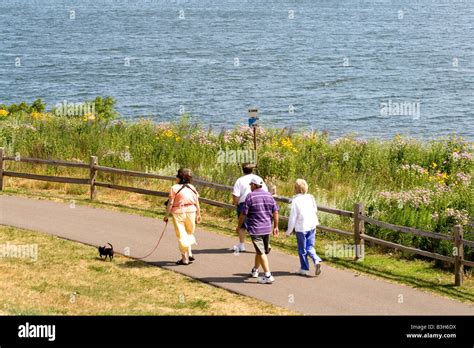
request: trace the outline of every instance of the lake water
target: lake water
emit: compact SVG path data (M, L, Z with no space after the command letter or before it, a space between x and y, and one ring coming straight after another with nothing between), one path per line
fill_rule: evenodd
M259 106L262 126L327 130L333 137L356 131L361 137L390 137L398 133L424 138L455 133L474 139L474 0L323 0L265 1L207 0L185 1L135 0L0 0L0 103L14 103L42 98L51 106L64 101L81 102L96 96L113 96L123 117L133 119L144 116L160 122L176 119L183 112L191 114L191 119L216 128L247 124L246 114L248 106Z

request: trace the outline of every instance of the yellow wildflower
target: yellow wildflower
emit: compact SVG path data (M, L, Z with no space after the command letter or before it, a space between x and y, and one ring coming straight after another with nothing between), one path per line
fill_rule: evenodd
M36 120L44 120L48 118L50 116L46 113L43 113L34 111L34 112L31 113L32 118Z
M287 138L283 138L281 141L281 145L285 148L296 153L297 152L298 152L296 148L294 146L290 138L288 136Z
M95 115L90 113L88 113L83 116L83 120L87 122L88 121L95 121L96 119Z
M179 142L181 138L178 136L176 137L175 138L176 142Z
M9 112L7 110L1 109L0 110L0 117L4 117L8 116Z
M171 129L167 129L164 133L165 136L168 137L173 137L174 135L173 131Z
M432 162L431 167L431 168L435 169L437 166L438 165L434 162Z

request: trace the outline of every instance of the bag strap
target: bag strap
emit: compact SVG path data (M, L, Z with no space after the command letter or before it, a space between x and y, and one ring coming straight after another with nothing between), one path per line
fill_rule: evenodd
M177 192L175 195L175 197L186 187L190 189L192 191L197 195L197 192L190 187L189 188L188 184L182 184L182 186ZM174 205L173 206L174 208Z
M176 197L181 191L182 190L186 187L187 187L187 184L182 184L182 186L177 192L175 196Z
M197 195L197 192L189 186L187 185L189 184L182 184L182 187L177 191L176 195L179 194L180 191L186 187L192 191Z
M184 184L186 187L192 191L194 191L192 192L196 194L197 197L197 192L189 186L187 185L189 184Z

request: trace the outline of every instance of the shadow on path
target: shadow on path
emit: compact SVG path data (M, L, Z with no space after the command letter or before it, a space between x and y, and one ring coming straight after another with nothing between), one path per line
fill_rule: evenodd
M259 284L256 278L251 278L250 273L235 273L231 276L225 277L208 277L200 278L195 278L208 283L240 283ZM272 272L272 275L276 277L291 276L298 276L297 274L283 271L281 272Z
M235 252L229 248L220 248L218 249L198 249L194 250L193 248L192 252L194 254L232 254ZM240 253L244 254L255 254L255 252L251 251L247 251L243 252Z

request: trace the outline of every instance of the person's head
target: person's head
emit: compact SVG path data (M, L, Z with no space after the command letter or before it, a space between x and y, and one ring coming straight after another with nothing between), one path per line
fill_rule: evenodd
M250 183L250 185L251 191L255 191L253 190L259 189L263 187L263 181L260 179L253 177Z
M294 187L296 195L297 194L306 194L308 191L308 186L307 182L303 179L297 179Z
M192 171L188 168L180 168L176 176L179 184L186 184L191 183L192 177Z
M242 169L243 173L247 175L252 173L254 168L255 168L255 164L251 163L243 163L242 165Z

